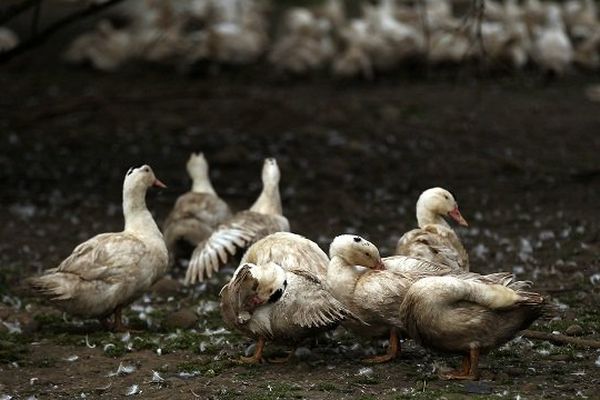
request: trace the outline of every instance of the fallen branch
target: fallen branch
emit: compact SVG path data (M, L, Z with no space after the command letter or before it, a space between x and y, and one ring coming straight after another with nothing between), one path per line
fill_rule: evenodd
M0 63L6 62L18 55L38 46L46 42L49 37L61 29L70 24L81 19L94 15L125 0L110 0L100 4L95 4L79 11L74 12L48 26L38 34L25 41L17 47L2 53L0 53Z
M523 337L531 339L546 340L553 343L558 344L571 344L575 346L583 347L600 348L600 340L587 339L572 337L561 334L554 334L545 332L530 330L525 330L521 332Z

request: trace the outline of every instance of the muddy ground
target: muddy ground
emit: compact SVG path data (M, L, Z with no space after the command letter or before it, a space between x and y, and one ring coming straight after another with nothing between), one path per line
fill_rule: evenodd
M385 343L361 341L341 331L317 339L297 352L297 359L286 365L239 366L234 361L252 342L224 330L214 301L231 268L207 285L189 290L177 282L183 275L179 269L127 312L130 325L140 331L123 334L104 333L96 322L72 320L27 295L19 285L21 279L58 263L80 242L97 233L122 229L121 184L127 168L147 162L170 188L149 193L148 205L161 222L178 195L189 188L184 166L189 152L203 150L211 164L213 182L218 192L238 210L250 205L259 192L261 159L275 155L282 170L281 197L293 230L317 241L325 250L335 234L356 231L378 244L388 255L402 233L415 226L414 203L422 189L439 185L454 191L470 227L457 229L471 257L473 271L514 271L519 278L535 280L536 288L558 305L555 320L538 322L533 328L600 338L600 189L600 106L584 99L584 88L596 78L579 75L549 83L531 73L495 76L455 71L412 72L371 82L335 82L319 77L298 80L277 76L262 67L241 71L207 69L189 78L164 67L132 66L112 76L26 57L0 68L0 179L2 183L0 223L0 320L0 394L3 398L119 398L131 391L144 398L279 399L305 398L320 399L539 398L600 398L600 351L520 338L482 360L483 377L479 383L448 382L437 379L437 370L460 363L457 357L431 353L407 341L401 358L389 364L367 367L358 361L366 354L383 351ZM285 346L270 346L269 353L285 350Z

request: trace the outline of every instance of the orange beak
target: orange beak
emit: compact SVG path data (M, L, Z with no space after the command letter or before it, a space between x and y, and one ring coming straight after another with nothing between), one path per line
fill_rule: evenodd
M458 206L457 206L447 214L453 219L460 225L464 226L468 226L468 224L461 214L458 208Z
M384 270L386 269L385 265L381 259L379 259L372 269L377 270Z
M153 181L153 186L155 186L161 188L167 188L167 186L162 182L158 179L155 179L154 183Z

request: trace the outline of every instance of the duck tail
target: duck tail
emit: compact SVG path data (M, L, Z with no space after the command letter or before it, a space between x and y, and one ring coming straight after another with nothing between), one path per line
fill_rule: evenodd
M52 301L63 301L71 299L75 290L76 283L76 279L73 275L59 272L53 272L38 277L26 278L25 283L28 287L35 295L48 298Z

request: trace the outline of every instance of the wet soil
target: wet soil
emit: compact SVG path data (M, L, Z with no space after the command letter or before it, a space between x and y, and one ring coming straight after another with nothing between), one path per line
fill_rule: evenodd
M31 65L23 60L0 70L0 178L2 182L0 224L0 289L3 293L0 330L0 394L21 398L118 398L131 391L144 398L291 399L517 398L599 398L600 351L518 339L482 360L482 380L477 383L439 381L437 370L458 365L458 358L428 352L407 341L401 358L389 364L369 367L358 362L366 353L383 350L382 343L359 340L341 331L322 337L297 352L297 359L286 365L241 366L233 362L252 342L236 334L225 332L214 304L228 271L204 287L189 289L174 283L143 298L126 313L132 326L142 331L127 335L106 333L93 321L64 320L61 314L31 298L19 287L21 279L57 264L80 242L100 232L121 230L121 179L129 167L147 162L170 188L148 194L148 205L161 222L177 196L189 188L184 165L190 152L202 150L209 160L215 189L237 209L249 206L259 192L261 159L276 156L282 171L281 189L284 209L294 231L317 241L325 250L334 235L351 231L368 237L389 255L401 234L415 226L414 204L421 190L440 185L454 192L470 227L457 229L470 255L472 269L479 272L514 271L520 279L533 279L536 288L558 305L555 319L537 322L534 329L563 332L576 323L587 337L600 339L600 134L600 106L585 100L584 90L594 77L576 76L549 83L531 74L475 78L462 72L428 72L364 82L331 81L320 77L299 80L275 76L267 68L213 73L211 68L189 78L170 69L134 65L113 76L51 63L45 67L39 60ZM166 329L165 318L184 307L200 315L193 330ZM136 370L113 376L120 363ZM176 279L183 275L180 269L170 273Z

